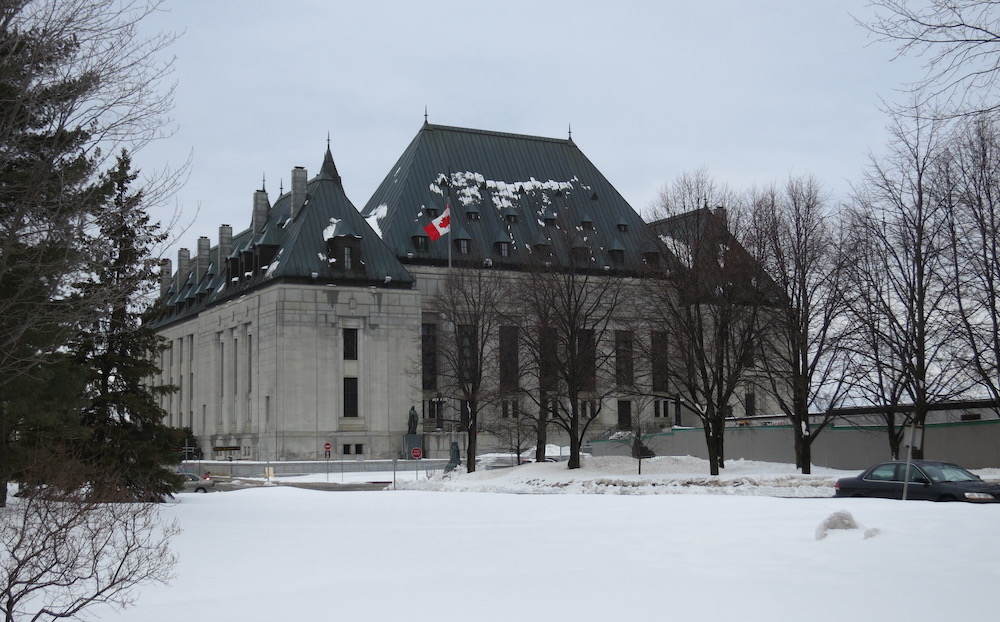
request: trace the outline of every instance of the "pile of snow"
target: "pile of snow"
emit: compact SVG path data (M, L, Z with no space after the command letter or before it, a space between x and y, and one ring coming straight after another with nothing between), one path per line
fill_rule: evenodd
M482 469L472 473L458 470L421 479L397 482L396 487L404 489L455 492L483 492L529 494L571 493L612 494L718 494L786 497L832 497L836 479L857 473L818 467L814 467L811 475L802 475L794 465L743 460L727 461L719 476L710 476L707 460L688 456L648 458L641 461L628 457L594 457L583 455L580 469L568 469L565 462L530 463L503 469Z

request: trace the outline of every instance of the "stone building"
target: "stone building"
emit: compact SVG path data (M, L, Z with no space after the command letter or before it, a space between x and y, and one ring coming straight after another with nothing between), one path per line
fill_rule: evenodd
M442 328L428 305L452 264L516 275L531 265L562 266L582 262L588 272L638 279L670 255L653 231L570 139L553 139L425 124L360 212L346 196L329 147L318 174L310 180L304 168L293 169L291 188L271 202L263 188L252 195L250 227L235 233L230 225L221 225L215 244L202 237L194 256L182 248L175 265L165 259L161 273L162 312L155 324L170 346L161 356L162 380L180 388L162 402L172 425L192 427L204 457L294 460L333 457L389 458L401 456L411 408L423 423L425 452L434 457L447 457L448 443L456 434L443 422L462 409L429 380L428 339ZM626 425L634 411L644 410L668 427L682 415L665 390L643 401L624 394L605 398L593 435ZM424 227L447 210L451 216L450 233L433 241Z

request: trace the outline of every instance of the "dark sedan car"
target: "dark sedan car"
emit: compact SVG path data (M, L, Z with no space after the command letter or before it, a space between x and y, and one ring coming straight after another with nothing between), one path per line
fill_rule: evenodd
M965 469L952 463L922 460L915 460L910 462L908 478L906 461L885 462L871 467L859 476L839 479L836 483L836 497L872 497L902 499L905 479L909 480L907 499L943 501L1000 502L1000 485L985 482Z

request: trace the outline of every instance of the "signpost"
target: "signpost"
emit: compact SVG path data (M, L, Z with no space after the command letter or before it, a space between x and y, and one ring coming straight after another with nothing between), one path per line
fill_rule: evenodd
M418 460L422 458L422 449L419 447L414 447L410 450L410 454L412 458ZM415 468L414 471L417 479L419 479L419 469Z
M924 428L913 423L910 427L905 430L904 437L904 443L907 451L902 499L907 501L913 449L920 449L922 446L922 440Z
M326 481L329 482L329 475L330 471L329 460L331 456L331 451L332 445L327 441L324 445L324 451L326 462Z

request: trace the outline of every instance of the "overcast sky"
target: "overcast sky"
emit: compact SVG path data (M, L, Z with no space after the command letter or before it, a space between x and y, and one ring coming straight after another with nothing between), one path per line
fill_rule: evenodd
M195 248L197 236L208 235L215 245L219 224L230 224L238 231L249 226L253 194L264 178L273 203L296 165L318 173L328 137L347 195L360 210L423 124L425 107L430 123L559 138L568 134L638 212L644 213L662 187L683 172L705 167L716 179L740 188L786 180L790 174L815 174L836 198L845 197L873 152L881 151L887 138L880 100L901 101L900 87L920 76L919 60L891 61L893 48L873 41L851 16L867 17L866 0L669 0L449 1L166 0L164 7L145 27L184 33L174 45L176 93L172 136L145 149L136 164L149 171L192 158L187 182L172 200L188 228L169 252L175 260L177 247Z

